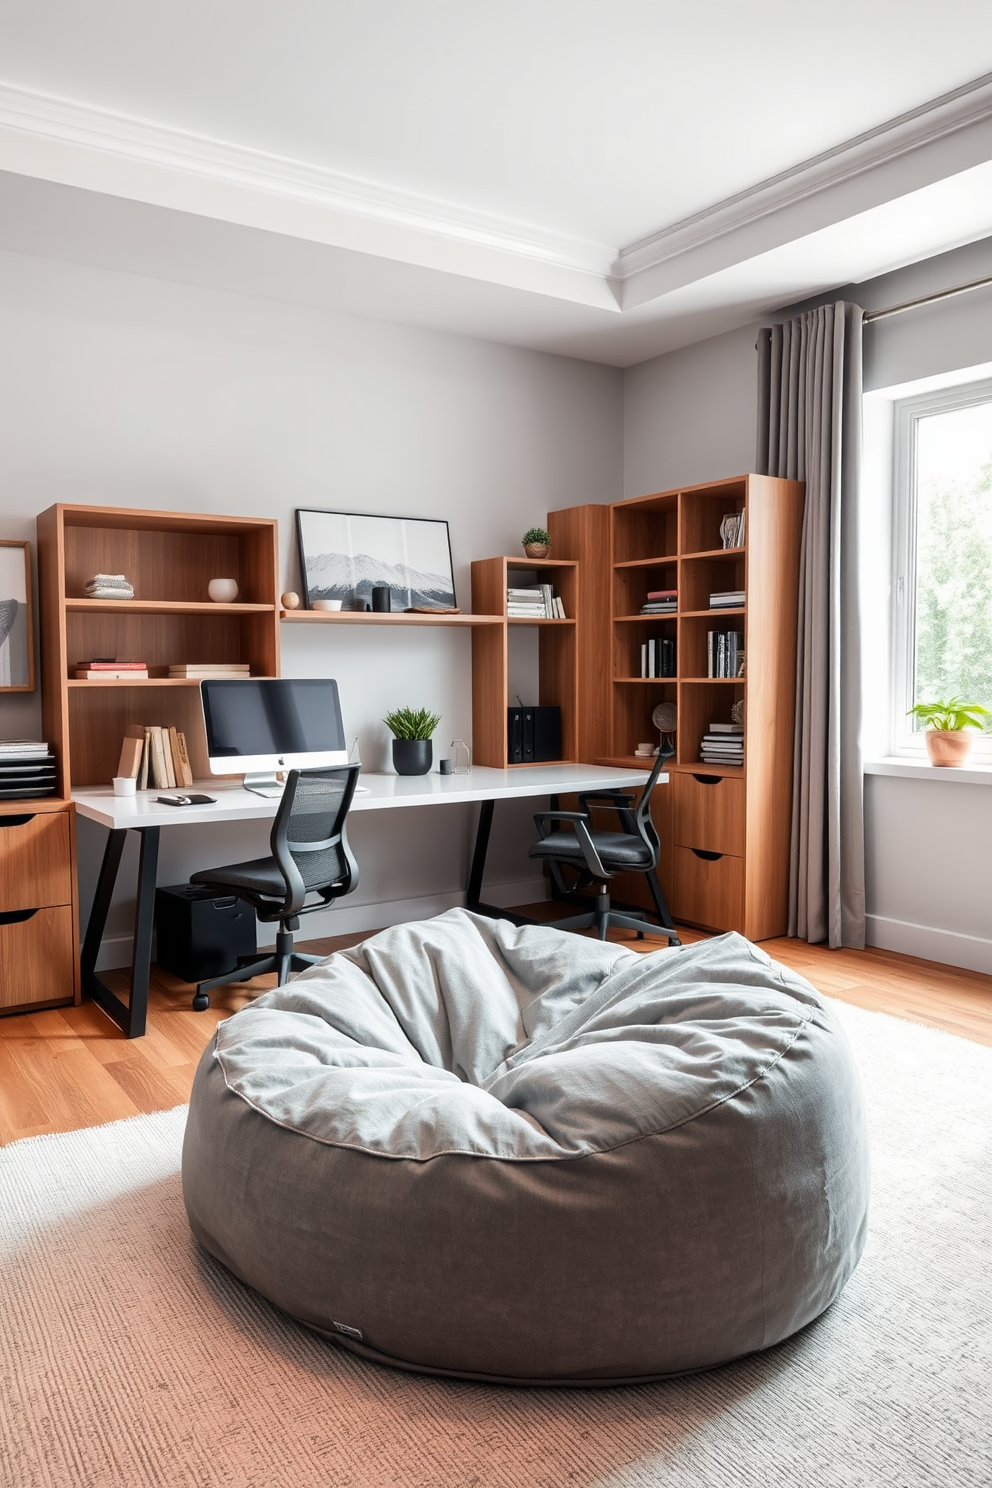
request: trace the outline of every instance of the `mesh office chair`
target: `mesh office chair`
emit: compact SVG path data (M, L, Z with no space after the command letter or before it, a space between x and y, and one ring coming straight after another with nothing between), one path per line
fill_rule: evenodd
M299 928L299 915L323 908L356 889L360 871L347 841L346 822L361 766L352 765L289 772L272 828L270 857L201 871L191 875L191 881L234 893L254 906L259 920L265 923L279 922L274 954L243 960L230 972L199 983L192 1006L199 1011L209 1008L209 991L215 987L276 970L280 987L293 973L323 959L294 951L293 932ZM318 895L314 903L304 903L312 893Z
M580 812L542 812L534 815L540 837L529 849L529 857L547 861L559 896L576 902L575 895L594 884L598 885L595 910L554 922L555 929L584 929L595 925L600 939L605 940L608 927L634 929L640 940L648 929L667 937L671 945L681 945L656 874L660 843L650 812L650 797L663 767L672 754L661 751L635 806L632 793L621 791L588 792L580 796ZM645 872L660 924L655 926L642 911L618 911L612 908L606 885L617 872ZM599 831L593 828L590 808L594 806L617 811L622 829L618 832ZM563 865L578 871L577 881L569 887L560 873ZM571 830L548 830L548 823L570 823Z

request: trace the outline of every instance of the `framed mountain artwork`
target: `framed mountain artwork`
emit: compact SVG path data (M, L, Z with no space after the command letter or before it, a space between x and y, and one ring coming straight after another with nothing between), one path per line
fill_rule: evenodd
M448 524L442 520L394 517L308 509L296 510L302 581L308 608L316 601L339 601L344 610L364 610L373 608L373 590L389 590L387 608L397 611L414 608L431 609L452 608L456 605Z
M24 541L0 540L0 692L31 691L34 687L33 631L31 601L30 545Z

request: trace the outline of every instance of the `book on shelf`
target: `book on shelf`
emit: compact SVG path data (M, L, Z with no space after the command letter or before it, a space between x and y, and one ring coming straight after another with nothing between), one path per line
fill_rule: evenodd
M644 615L665 614L673 614L677 612L677 596L657 600L648 598L640 608L640 613Z
M507 618L542 619L567 619L561 598L557 596L549 583L538 585L507 588Z
M128 681L149 680L149 673L147 669L130 668L122 669L108 668L104 667L99 669L76 669L73 676L77 680L102 681Z
M745 594L743 590L715 592L709 595L709 608L713 609L724 608L739 608L745 604Z
M709 732L712 734L736 734L743 735L744 729L744 725L739 723L729 722L711 722L709 726Z
M677 589L662 589L660 590L648 591L646 595L646 601L677 600Z
M736 678L743 675L744 639L742 631L707 631L707 677L718 679Z
M674 640L666 637L650 638L641 645L641 679L674 678L676 674L676 657Z
M47 742L28 740L0 740L0 757L14 757L18 758L45 757L49 755L49 747Z
M0 740L0 800L34 799L54 795L56 788L56 773L55 760L45 741Z
M250 676L250 663L183 663L169 665L168 674L170 679L188 679L241 678Z
M746 525L746 518L744 510L738 512L725 515L721 523L720 530L721 541L724 549L738 548L744 545Z
M130 725L124 737L117 774L135 779L139 789L153 788L170 789L194 784L185 734L171 725Z

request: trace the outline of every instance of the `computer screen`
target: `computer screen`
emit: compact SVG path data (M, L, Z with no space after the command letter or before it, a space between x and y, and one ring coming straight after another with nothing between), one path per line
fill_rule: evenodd
M271 782L275 771L348 763L337 683L332 679L254 678L205 680L200 687L210 770L215 774L245 773L248 788L258 788L249 777L266 772Z

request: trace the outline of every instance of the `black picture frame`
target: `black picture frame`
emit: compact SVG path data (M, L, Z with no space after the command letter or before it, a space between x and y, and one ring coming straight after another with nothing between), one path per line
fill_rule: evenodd
M371 606L372 588L388 587L393 611L414 608L456 608L456 601L448 522L442 519L399 517L325 509L301 508L295 510L301 578L307 609L318 599L341 601L344 610L362 610Z

